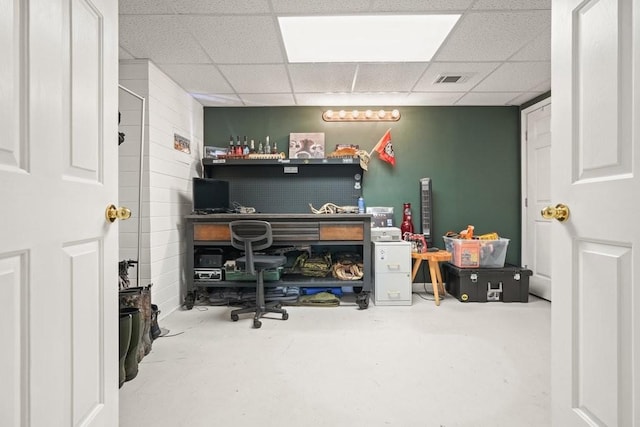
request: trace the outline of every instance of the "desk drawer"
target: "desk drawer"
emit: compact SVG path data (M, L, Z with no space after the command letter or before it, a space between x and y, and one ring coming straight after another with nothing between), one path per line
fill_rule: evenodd
M352 223L346 222L344 223L334 222L332 223L320 223L320 240L353 241L362 241L364 238L364 223Z
M287 242L292 241L315 241L319 240L319 230L317 222L283 222L273 221L271 224L274 242L283 241Z
M231 237L228 223L216 223L214 224L194 224L194 241L224 241L229 242Z

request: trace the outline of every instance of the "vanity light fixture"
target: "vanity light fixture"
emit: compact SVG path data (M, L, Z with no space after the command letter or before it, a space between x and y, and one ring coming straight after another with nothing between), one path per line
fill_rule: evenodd
M401 118L400 111L397 109L389 110L381 109L375 112L370 109L365 110L364 113L356 109L350 111L344 110L339 110L337 113L333 110L327 110L322 113L322 119L327 122L367 122L390 121L397 121Z

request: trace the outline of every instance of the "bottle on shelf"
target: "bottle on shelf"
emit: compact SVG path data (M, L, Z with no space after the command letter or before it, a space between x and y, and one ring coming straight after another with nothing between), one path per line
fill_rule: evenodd
M252 154L256 152L255 148L255 144L254 139L251 139L250 143L250 147L249 151L251 155Z
M229 155L234 155L235 153L235 148L233 138L233 137L231 134L227 151L228 156Z
M236 142L235 155L240 156L242 155L242 147L241 143L240 138L238 135L236 138Z
M366 210L365 206L365 202L363 197L359 197L358 200L358 213L363 214L364 214Z
M261 140L259 140L258 151L259 154L263 154L263 145Z
M405 233L414 233L414 226L412 221L411 204L409 203L404 203L403 208L403 220L400 229L403 237Z
M278 154L277 144L278 143L274 141L274 143L272 149L272 154Z
M243 147L243 155L248 155L249 153L249 147L246 135L244 136Z
M266 136L266 140L264 149L264 153L266 154L270 154L271 152L271 147L269 141L269 136Z

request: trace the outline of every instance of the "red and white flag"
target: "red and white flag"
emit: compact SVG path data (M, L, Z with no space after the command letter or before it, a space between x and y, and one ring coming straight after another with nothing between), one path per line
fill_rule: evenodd
M393 166L395 166L395 156L393 147L391 139L390 129L388 129L383 136L376 145L372 151L376 151L381 159L389 163Z

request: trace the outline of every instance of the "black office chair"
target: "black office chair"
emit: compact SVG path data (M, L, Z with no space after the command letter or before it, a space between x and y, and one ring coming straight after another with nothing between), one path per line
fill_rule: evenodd
M244 255L236 260L236 266L243 269L248 273L257 275L256 290L256 305L231 311L231 319L236 322L239 318L239 314L255 312L253 325L256 329L261 327L260 317L267 313L281 313L283 321L288 319L288 314L278 302L265 303L264 290L264 278L263 273L265 269L271 269L283 266L286 262L286 256L256 254L255 252L266 249L272 245L273 237L270 222L255 220L237 220L229 223L231 235L231 243L233 247L244 251Z

